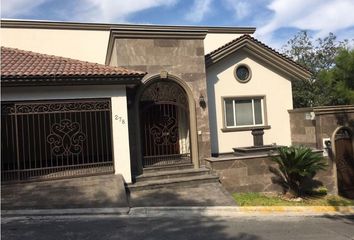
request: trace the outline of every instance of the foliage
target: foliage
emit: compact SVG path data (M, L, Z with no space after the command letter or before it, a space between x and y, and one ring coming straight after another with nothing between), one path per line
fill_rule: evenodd
M351 102L351 95L345 90L347 85L344 84L345 81L353 81L352 77L346 80L341 78L343 75L347 76L349 71L353 68L341 68L341 74L334 83L332 79L332 71L339 64L346 66L350 65L352 63L348 57L344 56L342 52L347 51L348 53L348 41L337 41L336 36L332 33L325 37L313 40L306 31L301 31L291 38L283 48L282 52L293 60L309 69L313 74L312 78L308 80L297 80L293 81L293 88L294 108L327 105L346 104Z
M335 59L335 65L333 68L319 72L319 76L318 78L327 83L331 88L333 92L332 104L335 105L350 104L354 104L354 50L343 49L340 50Z
M276 175L272 178L273 182L281 185L286 193L292 197L296 197L300 196L305 193L308 189L307 183L314 177L319 170L325 170L327 165L324 159L320 153L316 153L311 150L313 149L303 146L292 146L288 147L280 147L277 149L278 155L274 156L271 156L271 160L277 164L278 168L270 166L269 170Z
M279 196L260 193L248 192L250 193L236 193L232 194L233 197L236 203L241 206L354 206L354 200L350 200L339 196L330 195L318 197L311 197L305 198L300 201L289 201L284 199Z

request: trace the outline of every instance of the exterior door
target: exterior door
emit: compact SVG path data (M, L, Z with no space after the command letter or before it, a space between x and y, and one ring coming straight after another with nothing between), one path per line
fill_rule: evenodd
M354 199L354 160L352 140L352 136L349 130L345 129L341 129L336 133L335 138L336 160L337 171L338 183L339 194L345 197Z
M160 81L150 85L142 95L140 103L140 116L143 156L143 168L186 163L191 163L189 141L189 115L187 98L183 90L176 83L168 81Z

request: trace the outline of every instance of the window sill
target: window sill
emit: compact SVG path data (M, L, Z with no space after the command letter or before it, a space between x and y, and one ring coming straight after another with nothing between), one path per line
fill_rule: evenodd
M232 132L245 131L249 131L261 129L269 129L272 127L269 125L265 125L263 126L258 126L242 127L225 128L222 128L221 131L224 132Z

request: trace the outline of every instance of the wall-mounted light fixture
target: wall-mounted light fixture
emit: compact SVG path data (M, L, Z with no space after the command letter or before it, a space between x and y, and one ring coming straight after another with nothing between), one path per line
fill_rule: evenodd
M206 107L206 102L203 95L201 93L199 99L199 104L201 108L205 109Z

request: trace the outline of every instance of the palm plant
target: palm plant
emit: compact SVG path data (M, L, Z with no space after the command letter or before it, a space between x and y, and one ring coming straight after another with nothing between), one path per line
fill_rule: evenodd
M278 168L271 166L269 168L270 171L276 175L272 178L273 182L280 184L283 188L285 193L293 197L298 197L304 193L305 186L304 186L307 179L312 179L316 174L320 170L325 170L327 166L326 162L320 153L316 153L310 148L303 146L292 146L288 147L279 147L276 152L279 154L271 156L271 160L277 164Z

